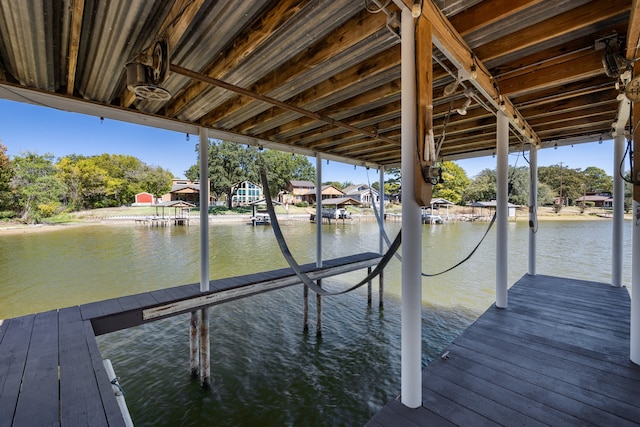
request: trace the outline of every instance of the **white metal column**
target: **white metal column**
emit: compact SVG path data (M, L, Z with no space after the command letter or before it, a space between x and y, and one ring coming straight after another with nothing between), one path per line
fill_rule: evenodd
M631 308L630 331L630 360L634 363L640 365L640 202L634 198L633 204L632 235L632 266L631 285L632 289ZM636 169L636 180L638 177L638 166L634 166ZM634 162L638 161L637 156Z
M316 226L316 267L322 267L322 160L321 153L317 152L316 155Z
M384 228L384 194L385 196L384 189L384 166L380 166L379 171L379 213L382 225ZM384 240L382 230L380 230L379 237L379 252L381 255L385 253Z
M416 106L414 21L409 9L402 8L401 33L402 37L401 48L401 87L402 91L401 108L402 112L401 125L402 217L402 252L403 260L401 270L401 320L402 324L401 345L401 402L409 408L419 408L422 402L421 347L421 257L422 259L420 208L414 197L414 176L416 149Z
M209 142L206 128L202 127L199 130L200 189L199 193L200 201L200 291L204 292L209 290L209 234L208 219L209 197L208 160L208 151ZM206 308L200 310L199 322L200 336L200 367L199 372L201 385L206 386L210 383L210 346L208 313Z
M618 172L621 162L622 164L625 148L625 140L624 129L617 131L614 139L613 192L613 220L612 243L612 274L611 285L615 287L622 287L623 254L623 237L624 215L624 181Z
M498 110L497 117L497 185L496 224L497 228L496 237L496 306L499 308L507 308L508 304L507 294L508 282L508 150L509 124L507 116L502 112Z
M536 275L536 234L538 225L537 210L538 175L537 158L537 148L532 144L530 144L529 157L530 170L529 201L529 236L528 259L528 275Z
M209 143L206 129L201 127L199 132L200 182L200 213L199 217L200 221L200 292L209 291L209 244L208 221L208 210L209 190L208 185L209 181L208 176L208 149Z

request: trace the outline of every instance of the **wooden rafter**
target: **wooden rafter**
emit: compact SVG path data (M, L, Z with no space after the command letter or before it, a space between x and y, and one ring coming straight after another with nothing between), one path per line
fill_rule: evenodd
M494 79L485 66L474 55L471 49L464 41L461 36L440 10L435 6L431 0L424 0L421 14L432 23L433 39L435 44L456 67L470 76L472 67L477 69L477 77L469 82L497 109L502 107L512 126L520 133L537 145L540 141L530 125L528 125L522 116L507 97L503 97L496 83L494 86ZM403 0L406 7L411 8L413 2L409 0Z
M80 34L82 25L84 8L84 0L74 0L73 2L71 15L72 17L71 28L71 32L69 40L67 73L67 95L73 95L74 91L80 40Z
M631 8L627 34L627 44L626 55L627 59L632 60L640 57L640 0L633 0Z
M217 79L224 77L228 71L235 67L254 52L279 29L286 24L290 18L294 16L312 0L284 0L279 2L248 30L239 37L237 42L221 55L217 56L201 74ZM171 104L165 107L164 116L175 117L208 87L200 81L193 81L184 90L172 99Z
M457 30L460 35L464 36L478 29L499 21L517 13L543 1L544 0L496 0L488 2L481 2L469 8L454 16L450 21Z
M312 69L334 58L337 54L365 41L380 32L386 21L383 14L371 14L364 11L346 22L329 36L310 48L303 51L287 62L262 78L248 89L261 94L268 94ZM204 125L213 124L245 107L254 102L250 98L236 96L209 113L200 120ZM363 77L353 66L348 69L352 74L348 76L340 75L345 80L335 80L343 86L353 84ZM379 60L370 64L371 67L388 67L389 65ZM383 61L393 61L388 52L384 52ZM360 70L371 70L360 63ZM379 45L382 41L378 38L374 43ZM306 64L304 68L298 67L302 63ZM295 105L304 105L299 100ZM388 38L393 37L389 32ZM321 96L317 92L315 96Z
M483 45L474 50L479 59L486 63L498 57L504 56L537 44L540 44L586 27L604 19L624 13L630 9L627 2L604 0L595 0L549 19L538 24L530 26Z

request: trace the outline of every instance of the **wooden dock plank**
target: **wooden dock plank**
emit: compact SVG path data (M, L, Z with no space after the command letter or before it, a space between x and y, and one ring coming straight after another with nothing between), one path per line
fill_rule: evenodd
M453 344L450 348L452 358L456 358L456 364L463 367L470 373L487 378L513 390L519 392L536 401L558 410L566 411L571 408L570 413L587 424L592 424L594 420L606 420L605 425L619 425L620 418L632 420L638 417L637 408L620 401L604 401L601 395L571 384L557 381L552 377L535 372L485 354Z
M8 320L1 326L6 327L6 331L0 346L0 415L0 427L11 426L13 418L16 408L27 356L35 315L29 315Z
M58 399L51 398L58 395L58 310L35 314L35 316L25 368L13 424L17 426L49 426L58 425Z
M491 307L447 348L448 358L434 360L423 370L423 407L458 425L481 425L489 422L501 425L593 425L640 426L640 367L629 361L629 332L630 300L627 290L600 283L545 276L525 276L509 290L509 305L507 309ZM394 426L387 407L385 415L371 419L372 425Z
M94 332L89 321L83 322L84 329L84 333L94 373L107 421L110 427L125 427L125 422L115 397L110 381L113 378L109 378L105 367L96 341Z
M83 322L78 306L60 310L59 343L60 377L60 418L62 426L107 426L106 417L87 344Z

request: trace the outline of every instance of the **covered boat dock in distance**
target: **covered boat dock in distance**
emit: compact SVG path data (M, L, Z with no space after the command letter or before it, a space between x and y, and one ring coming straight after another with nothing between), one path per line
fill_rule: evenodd
M640 129L640 71L640 1L634 0L539 1L457 0L279 0L260 2L234 1L174 0L88 2L79 0L62 9L54 2L42 2L39 7L17 1L0 2L0 98L200 136L200 182L208 180L207 150L209 137L316 158L316 201L321 199L323 161L338 161L379 171L379 189L384 189L384 169L402 167L402 345L400 398L381 411L389 425L428 423L420 408L430 405L429 413L480 413L482 424L542 423L577 418L550 402L535 401L535 410L559 416L553 420L521 416L526 405L514 387L522 380L505 377L499 389L487 383L490 395L473 396L459 389L489 382L479 368L520 370L532 354L513 333L529 333L539 353L560 336L563 344L551 352L568 356L574 374L587 373L586 385L599 384L616 401L584 423L638 424L636 404L619 396L619 388L637 397L636 364L640 364L640 298L632 298L629 313L621 300L622 275L624 207L622 174L614 174L611 282L595 311L602 324L591 325L592 301L584 301L573 280L549 278L563 304L552 304L563 313L554 313L546 292L536 293L536 264L537 154L540 149L602 141L612 146L614 171L623 163L626 142L633 147L633 213L640 219ZM429 206L432 188L440 179L437 161L495 155L497 173L495 306L453 345L449 358L436 361L421 376L422 244L421 206ZM508 154L528 150L530 175L528 275L533 276L508 292ZM209 292L208 187L200 194L200 292ZM0 414L4 425L16 422L5 409L7 395L20 393L21 366L1 363ZM520 359L505 359L498 354L465 361L473 337L487 337L499 348L519 348ZM202 339L198 353L202 383L208 381L208 313L205 308L192 313L192 324L199 324ZM13 319L0 326L0 360L14 360L14 332L21 324ZM632 287L640 290L640 221L632 221ZM600 358L598 340L586 339L578 345L575 324L580 321L585 333L610 343L617 353ZM561 391L541 383L524 390L570 396L575 385L566 377ZM316 221L316 266L322 266L322 221ZM528 316L532 331L500 329L507 324L517 326ZM39 401L26 399L22 408L35 414L40 408ZM536 362L553 369L556 358L537 355ZM627 344L605 339L609 336L629 341L627 356L617 354ZM538 335L543 323L559 335ZM612 367L623 380L612 387ZM79 373L73 390L89 381ZM70 314L74 329L80 333L76 312ZM105 411L93 405L85 409L91 415ZM40 333L31 335L34 343L48 339ZM380 236L379 253L386 248ZM512 400L494 406L496 399ZM75 391L61 400L78 397ZM565 353L571 345L576 356ZM316 217L323 215L317 203Z

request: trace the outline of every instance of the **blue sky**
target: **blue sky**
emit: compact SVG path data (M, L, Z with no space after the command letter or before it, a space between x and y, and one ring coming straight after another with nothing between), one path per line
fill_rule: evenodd
M12 157L26 151L32 151L40 154L51 153L56 157L74 154L90 156L103 153L131 155L150 165L162 167L171 171L176 177L183 178L186 170L197 161L195 146L199 137L191 135L188 141L185 134L106 119L102 121L97 117L90 116L5 100L0 100L0 140L7 148L7 154ZM540 150L538 156L538 166L547 166L562 163L568 167L584 169L589 166L596 166L606 171L608 175L613 175L613 141L605 141L601 144L594 143ZM374 182L378 180L378 171L371 170L367 173L367 169L330 160L329 164L323 162L322 181L330 181L359 183ZM497 161L492 156L456 161L472 178L485 168L494 169ZM510 154L509 165L527 166L521 155ZM315 158L310 158L311 163L315 166Z

